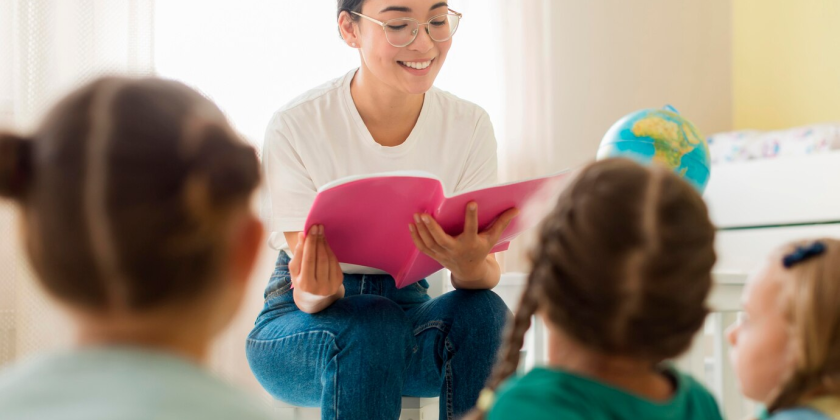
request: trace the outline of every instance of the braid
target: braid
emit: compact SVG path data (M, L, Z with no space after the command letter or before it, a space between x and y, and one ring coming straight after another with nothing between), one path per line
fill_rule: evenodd
M531 319L537 309L538 305L537 299L534 296L534 287L528 287L521 297L518 307L514 315L513 322L510 323L505 333L505 340L499 355L499 359L491 374L487 387L495 391L502 382L515 373L518 367L520 359L520 352L524 342L524 337L531 325Z
M528 278L525 290L522 295L512 321L508 323L505 333L505 338L497 360L483 393L488 391L492 393L496 391L502 383L516 372L520 361L520 352L524 342L524 338L531 325L531 318L536 312L538 306L532 274ZM485 420L489 407L479 405L480 406L463 418L466 420Z

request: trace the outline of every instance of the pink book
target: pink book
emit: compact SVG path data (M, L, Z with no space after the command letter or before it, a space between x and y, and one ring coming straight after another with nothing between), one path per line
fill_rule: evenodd
M472 201L477 202L480 231L484 230L503 212L514 207L520 209L520 213L503 233L498 243L490 252L500 252L507 249L511 240L524 231L537 225L545 214L547 197L556 196L569 172L469 191L446 198L442 182L432 174L414 171L384 173L344 178L327 184L320 188L308 215L304 232L316 224L324 225L326 237L339 262L371 267L387 272L394 277L398 288L412 284L443 268L438 262L419 251L414 244L408 227L415 213L426 213L431 215L449 235L455 236L463 232L467 204ZM544 207L543 211L533 211L538 207Z

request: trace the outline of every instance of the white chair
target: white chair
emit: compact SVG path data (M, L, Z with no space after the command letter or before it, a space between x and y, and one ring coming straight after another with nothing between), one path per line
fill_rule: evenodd
M436 420L440 417L438 413L439 407L438 398L417 398L403 397L401 414L398 420ZM277 420L321 420L320 408L304 408L292 406L279 401L274 401L274 412Z
M729 361L728 354L731 348L726 337L726 329L736 321L742 309L740 299L747 276L742 273L717 272L714 276L715 282L709 301L710 306L713 311L709 316L703 329L695 339L691 349L677 361L677 365L684 371L691 373L694 377L705 384L717 399L725 418L738 419L755 415L756 405L742 396L738 387L737 378Z

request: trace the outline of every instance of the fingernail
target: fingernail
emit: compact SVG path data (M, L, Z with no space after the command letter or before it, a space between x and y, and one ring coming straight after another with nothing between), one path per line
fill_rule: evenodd
M414 226L411 224L408 225L410 232L414 233Z
M320 225L319 228L319 233L322 237L324 235L325 229L323 225Z
M430 224L430 219L428 215L424 215L423 214L422 219L425 224Z
M475 211L477 209L477 205L476 203L472 203L469 205L469 209L472 211Z
M313 235L317 235L318 231L318 226L316 225L312 225L309 230L309 234Z
M416 223L421 223L420 218L418 214L414 214L414 219Z

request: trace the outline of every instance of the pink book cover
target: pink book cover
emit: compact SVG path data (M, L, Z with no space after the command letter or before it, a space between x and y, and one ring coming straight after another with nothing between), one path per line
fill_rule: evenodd
M445 196L443 184L432 174L421 172L395 172L344 178L327 184L320 188L308 215L304 232L316 224L324 225L326 237L339 262L376 268L393 275L398 289L412 284L444 268L438 262L419 251L412 240L408 227L415 213L429 213L449 235L455 236L463 232L467 204L472 201L477 202L480 232L486 229L503 212L514 207L520 209L520 213L504 231L498 243L491 252L507 251L510 241L524 231L537 225L545 215L547 197L557 195L569 171L549 176L468 191L449 197ZM542 206L543 211L533 210Z

